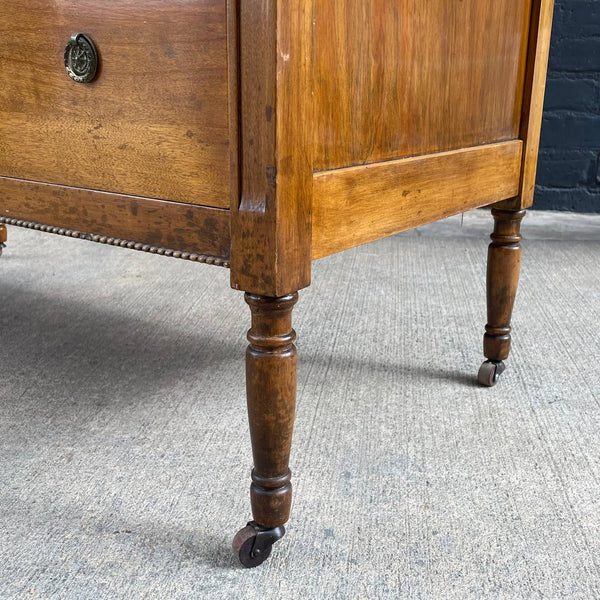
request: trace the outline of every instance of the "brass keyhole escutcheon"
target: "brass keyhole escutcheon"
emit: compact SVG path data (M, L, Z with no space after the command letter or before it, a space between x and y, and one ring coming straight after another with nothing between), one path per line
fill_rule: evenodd
M71 79L79 83L87 83L93 80L96 75L98 67L98 55L95 44L90 37L82 33L76 33L70 39L65 49L64 56L64 62L67 73Z

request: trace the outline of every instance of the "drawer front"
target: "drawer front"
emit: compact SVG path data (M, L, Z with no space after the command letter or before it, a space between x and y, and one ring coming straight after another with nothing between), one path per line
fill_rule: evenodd
M226 0L55 0L2 0L0 7L0 176L212 206L229 207L230 174L228 98L227 26ZM94 41L100 57L97 77L89 83L78 83L70 79L64 67L64 50L73 33L85 33Z

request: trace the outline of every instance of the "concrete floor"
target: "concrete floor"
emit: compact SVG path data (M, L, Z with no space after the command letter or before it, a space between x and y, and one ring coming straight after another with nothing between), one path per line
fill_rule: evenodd
M302 292L295 314L300 357L298 406L292 463L296 496L287 535L264 566L250 571L239 569L229 550L232 535L250 515L247 496L251 461L244 400L243 357L249 313L241 295L229 289L226 270L10 227L9 245L0 261L0 527L0 598L93 599L309 598L313 599L600 598L600 216L531 213L524 222L523 274L514 319L514 346L508 369L497 388L483 389L475 384L485 317L484 282L490 215L477 211L315 262L312 287Z

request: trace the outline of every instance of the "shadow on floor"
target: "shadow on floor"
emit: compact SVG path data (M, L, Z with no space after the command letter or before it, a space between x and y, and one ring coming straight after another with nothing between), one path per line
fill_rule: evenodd
M116 302L103 309L98 304L81 302L66 296L55 297L31 291L22 286L3 283L2 292L4 300L0 305L0 361L4 379L17 378L31 384L60 390L60 396L86 398L82 391L87 389L97 402L100 396L109 402L111 398L129 388L142 403L158 389L168 389L204 375L217 368L230 368L235 364L242 364L245 345L242 335L236 345L211 334L170 327L168 323L159 327L151 318L120 312Z
M68 405L73 397L78 401L95 405L121 407L123 396L130 403L148 403L161 390L169 390L185 382L200 381L215 369L242 370L245 344L242 334L238 343L227 342L211 333L204 335L202 331L191 332L165 325L160 332L152 318L120 312L117 302L101 307L64 296L59 297L33 292L24 286L3 284L3 294L6 299L0 306L0 323L2 334L0 360L5 379L16 377L44 390L43 396L56 403L62 399ZM393 372L400 378L403 372L410 372L412 378L433 378L476 388L476 364L472 373L461 373L442 366L430 367L396 364L391 356L389 361L366 356L317 356L302 348L303 362L326 361L339 373L331 378L336 379L349 369L366 371L374 376ZM18 402L18 397L8 400Z

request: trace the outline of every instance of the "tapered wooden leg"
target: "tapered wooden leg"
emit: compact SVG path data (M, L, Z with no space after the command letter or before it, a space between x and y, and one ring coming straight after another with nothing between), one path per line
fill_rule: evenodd
M0 223L0 257L2 254L3 248L5 247L7 240L7 229L4 223Z
M234 550L244 566L252 567L261 563L268 557L273 543L282 537L285 531L283 525L289 518L292 496L291 475L289 463L295 409L296 387L297 353L294 344L296 335L292 327L292 310L297 300L297 293L275 298L246 294L245 298L250 307L252 315L252 326L248 333L249 346L246 355L246 373L247 399L254 464L250 494L254 521L239 532L234 540Z
M488 359L481 367L478 378L483 385L494 386L505 367L503 361L508 358L511 340L511 318L518 285L521 259L521 241L520 226L526 210L509 210L491 209L495 223L488 254L487 281L487 312L488 318L484 338L484 355Z

